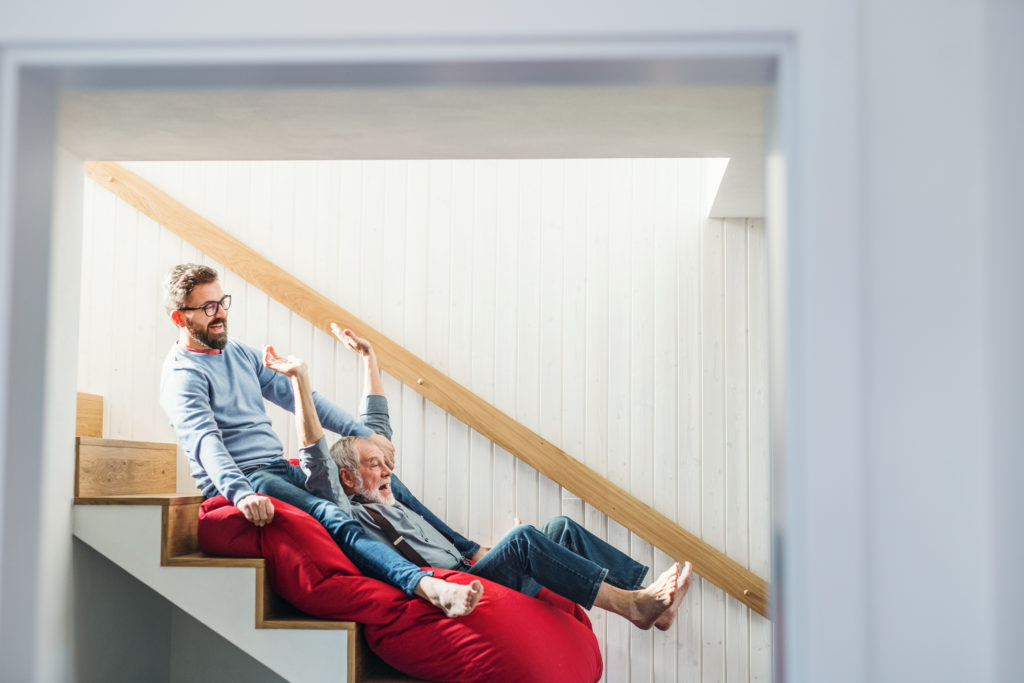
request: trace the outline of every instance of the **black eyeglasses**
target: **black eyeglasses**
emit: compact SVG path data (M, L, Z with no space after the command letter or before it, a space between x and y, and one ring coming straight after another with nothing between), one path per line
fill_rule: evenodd
M216 315L219 309L229 310L231 303L231 295L226 295L219 301L209 302L197 307L185 307L177 309L178 311L204 310L209 318Z

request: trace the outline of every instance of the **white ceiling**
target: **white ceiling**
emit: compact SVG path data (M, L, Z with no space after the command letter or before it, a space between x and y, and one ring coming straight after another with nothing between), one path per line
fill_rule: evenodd
M226 90L96 91L64 92L60 106L59 137L61 145L86 160L373 159L727 157L731 160L711 213L717 217L763 217L763 118L769 86L642 86L319 88Z

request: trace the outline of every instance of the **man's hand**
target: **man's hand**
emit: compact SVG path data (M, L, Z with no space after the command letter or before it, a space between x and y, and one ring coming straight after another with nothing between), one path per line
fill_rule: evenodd
M364 357L374 356L374 352L371 344L366 340L357 336L350 329L342 329L337 323L333 322L330 325L331 330L336 339L358 354Z
M237 504L237 508L241 511L247 520L258 527L262 527L268 524L273 520L274 514L274 508L271 500L267 497L256 494L250 494L241 499Z
M480 561L493 546L480 546L476 552L470 559L475 563Z
M263 362L266 367L279 373L291 377L298 377L308 372L307 367L305 362L293 356L289 356L286 358L279 357L272 346L268 345L263 347Z
M394 469L395 459L395 448L392 442L382 435L378 433L373 433L368 439L383 451L385 462L389 469Z

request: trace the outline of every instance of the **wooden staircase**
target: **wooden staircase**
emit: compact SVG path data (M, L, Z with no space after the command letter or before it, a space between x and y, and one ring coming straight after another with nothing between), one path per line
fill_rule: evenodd
M74 510L74 532L76 536L286 679L336 680L343 668L348 682L389 683L416 681L385 664L366 647L360 623L319 619L299 611L272 591L262 558L237 558L209 556L199 550L197 534L198 510L203 498L199 493L176 493L176 445L102 439L102 397L79 393ZM249 601L251 622L238 612Z

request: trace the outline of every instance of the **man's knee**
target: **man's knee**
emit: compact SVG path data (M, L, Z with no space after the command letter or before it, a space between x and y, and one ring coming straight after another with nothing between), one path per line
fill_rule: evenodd
M512 562L521 567L528 567L531 546L535 545L543 536L533 525L521 524L509 530L484 557L481 562L486 563L500 557Z
M532 525L526 524L520 524L511 529L502 540L519 550L524 542L527 544L542 535L540 531Z
M560 515L553 518L544 523L541 527L541 531L549 537L553 535L560 536L567 531L573 528L576 524L572 519L564 515Z

